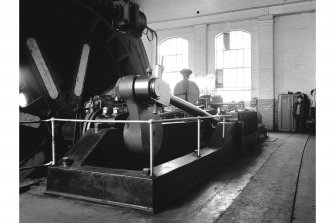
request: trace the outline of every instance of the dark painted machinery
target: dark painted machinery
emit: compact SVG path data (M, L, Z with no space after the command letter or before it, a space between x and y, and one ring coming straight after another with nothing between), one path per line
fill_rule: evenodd
M122 110L123 101L113 102L114 85L120 76L145 74L149 64L142 42L139 38L146 26L146 19L144 14L140 12L137 5L127 1L35 0L20 0L20 94L24 95L27 104L20 108L20 121L33 121L52 117L59 118L68 118L95 119L104 107L113 108L114 103ZM41 123L37 124L20 124L20 167L24 168L32 166L37 166L51 159L51 123ZM56 123L57 152L56 156L59 160L64 154L91 125L86 124ZM40 175L36 169L24 169L19 173L22 180L30 176ZM102 107L96 110L95 103L103 101Z
M55 135L57 165L49 166L47 172L47 194L131 207L151 211L156 211L207 176L245 149L247 143L253 143L257 138L257 112L239 112L234 117L222 119L212 116L209 112L170 94L170 88L164 81L151 73L147 56L140 38L143 33L154 33L147 27L145 15L140 11L137 5L126 0L122 1L36 0L22 0L20 6L20 92L26 96L27 105L20 108L21 120L34 120L52 118L79 119L101 121L96 123L56 122ZM20 124L20 166L39 165L50 159L51 143L50 123ZM163 112L166 105L172 105L180 109L181 114L188 113L187 118L176 120L170 120L171 113ZM34 169L20 173L22 179L34 173ZM200 122L190 117L206 117L197 128ZM150 172L150 163L154 165L154 171ZM200 154L193 152L199 147ZM116 122L126 119L127 123ZM115 123L106 122L113 119Z

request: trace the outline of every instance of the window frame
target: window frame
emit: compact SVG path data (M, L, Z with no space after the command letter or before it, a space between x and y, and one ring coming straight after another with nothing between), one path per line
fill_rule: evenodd
M222 95L226 92L230 91L241 92L246 92L244 91L250 92L250 101L251 99L251 89L252 91L251 82L252 82L251 77L252 64L251 63L252 58L251 57L252 44L251 37L251 33L245 30L236 29L236 30L223 31L216 35L214 39L215 45L215 50L214 48L215 54L215 93L218 95ZM243 83L242 87L236 86L225 87L225 82L224 84L225 76L225 70L235 70L236 74L238 71L238 69L250 69L250 76L247 84ZM242 32L244 37L245 33L249 35L250 42L248 43L249 47L245 47L245 40L243 39L243 47L236 47L232 49L225 49L224 42L225 42L224 35L226 33L231 33L234 32ZM242 55L243 61L242 66L237 65L232 67L230 64L225 66L225 52L231 52L236 51L236 56L239 51L242 51ZM218 69L218 53L222 52L222 67ZM218 38L222 37L223 44L222 49L218 49ZM245 60L246 56L245 54L248 50L250 54L248 57L250 61L246 63ZM221 81L222 82L218 83L218 75L221 75ZM222 83L222 87L219 86L220 83ZM237 38L236 41L237 44Z
M175 83L174 84L170 83L171 91L173 91L174 86L178 81L182 80L182 76L180 75L179 77L179 73L181 69L188 68L189 60L189 40L183 37L179 36L171 36L169 37L164 39L159 42L158 47L158 60L160 65L161 63L164 67L164 70L162 74L162 78L163 78L170 75L176 77L174 78L170 77L170 79L176 79ZM169 41L174 40L172 39L176 39L175 42L175 48L170 53L166 53L162 54L161 50L162 44L166 44L168 40ZM167 57L171 57L171 61L172 63L170 65L172 69L171 69L167 67ZM181 49L179 53L177 48L179 39L183 41L179 44L181 44ZM181 67L179 67L178 62L178 57L181 57ZM162 63L162 57L164 57L163 65ZM173 69L174 65L176 66L174 71ZM173 62L172 62L174 59L175 61ZM173 65L174 62L175 62L175 64Z

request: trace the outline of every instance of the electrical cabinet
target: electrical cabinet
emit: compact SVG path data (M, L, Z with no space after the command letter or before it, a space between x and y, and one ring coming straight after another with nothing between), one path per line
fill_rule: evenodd
M279 94L278 97L279 97L278 104L278 130L281 131L295 131L295 124L293 116L293 106L296 101L297 103L297 99L300 94Z

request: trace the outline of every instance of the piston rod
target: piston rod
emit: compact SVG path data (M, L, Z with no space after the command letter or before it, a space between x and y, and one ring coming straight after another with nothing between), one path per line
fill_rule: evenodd
M194 116L198 116L202 117L206 116L208 117L212 116L212 115L198 107L184 100L183 100L176 96L172 95L170 95L170 104L190 114ZM215 122L217 122L217 120L213 119L209 119Z

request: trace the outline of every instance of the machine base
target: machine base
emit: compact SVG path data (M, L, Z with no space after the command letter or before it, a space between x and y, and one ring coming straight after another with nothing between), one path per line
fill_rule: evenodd
M122 170L106 168L86 166L78 168L64 167L49 167L48 174L47 190L46 194L66 197L85 200L102 203L128 207L154 212L160 209L166 204L212 173L217 168L233 157L231 152L232 146L228 149L226 144L225 150L219 149L205 148L201 150L201 157L198 157L192 153L162 164L155 167L155 177L151 178L147 176L141 171Z

